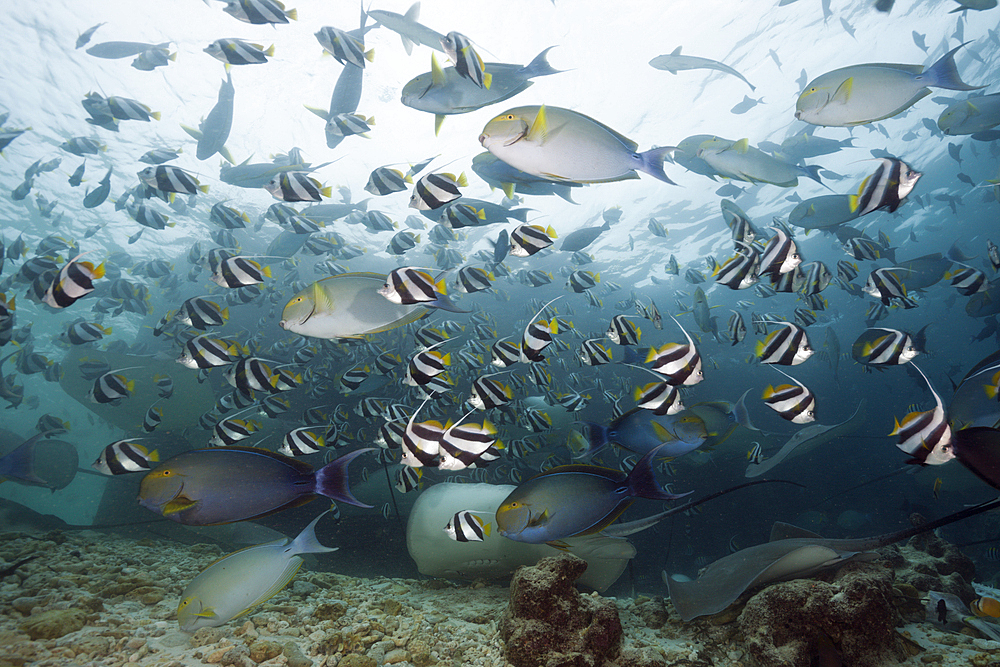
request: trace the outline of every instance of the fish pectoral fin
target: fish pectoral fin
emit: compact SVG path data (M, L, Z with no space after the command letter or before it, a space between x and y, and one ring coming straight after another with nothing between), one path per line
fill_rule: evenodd
M198 617L205 618L216 618L217 616L216 612L215 612L214 608L207 608L193 615Z
M527 527L535 527L540 526L548 522L549 518L549 513L547 508L546 510L536 517L532 517L532 519L528 522Z
M831 99L831 101L841 104L846 104L850 99L853 87L853 77L850 77L840 84Z
M677 437L661 424L657 422L652 422L653 431L661 442L669 442L677 439Z
M178 496L173 499L164 505L162 509L163 516L168 516L172 514L180 512L190 508L196 505L197 501L188 498L183 496Z
M541 105L530 127L527 132L526 137L529 140L541 144L547 139L548 133L547 115L545 105Z
M561 551L569 551L570 545L561 540L557 541L546 542L547 545L552 547Z

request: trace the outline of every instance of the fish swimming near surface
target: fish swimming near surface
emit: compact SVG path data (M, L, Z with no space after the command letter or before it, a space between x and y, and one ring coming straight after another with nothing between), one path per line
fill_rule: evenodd
M681 55L682 46L678 46L673 52L653 58L649 63L652 67L675 74L679 71L702 69L714 70L735 76L747 84L754 92L756 88L745 77L733 68L718 61L696 56Z
M582 183L600 183L638 178L637 172L641 171L667 183L674 184L663 171L663 160L675 151L675 147L664 147L638 153L636 143L590 117L568 109L543 105L513 108L497 116L486 125L479 138L483 147L508 164L527 173L552 180Z
M966 44L962 44L947 53L927 69L920 65L892 64L881 63L856 65L837 69L811 80L797 98L795 118L814 125L847 127L870 123L898 115L932 92L931 87L962 91L976 90L984 86L971 86L961 81L953 56Z

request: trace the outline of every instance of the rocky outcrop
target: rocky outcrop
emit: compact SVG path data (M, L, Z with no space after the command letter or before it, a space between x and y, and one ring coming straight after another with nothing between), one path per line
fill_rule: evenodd
M586 569L586 561L569 554L541 559L535 566L519 568L513 577L510 588L510 602L501 621L500 632L505 644L505 658L516 667L599 667L618 654L623 629L614 603L595 596L582 596L573 585Z
M745 648L759 667L800 667L815 664L841 664L856 667L883 667L906 657L901 639L895 629L899 618L893 603L893 572L881 565L872 563L851 563L837 570L830 581L802 579L772 585L751 598L738 618L739 627L745 638Z

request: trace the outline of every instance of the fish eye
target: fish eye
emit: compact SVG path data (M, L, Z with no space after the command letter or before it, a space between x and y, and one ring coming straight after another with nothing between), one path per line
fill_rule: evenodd
M505 116L505 120L509 120L510 121L515 120L516 117L512 114L508 114Z

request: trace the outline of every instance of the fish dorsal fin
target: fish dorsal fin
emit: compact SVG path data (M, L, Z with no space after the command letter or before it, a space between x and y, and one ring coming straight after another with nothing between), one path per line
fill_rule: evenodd
M782 522L774 522L768 541L773 542L779 540L796 538L823 539L820 535L812 531Z
M747 153L749 148L749 142L748 138L743 138L733 143L731 149L738 153L742 155Z
M318 281L313 284L312 295L314 302L314 306L318 312L331 312L333 309L333 304L330 298Z
M546 109L545 105L541 105L538 110L534 119L527 133L526 138L531 141L542 143L546 140L548 131Z
M679 55L681 54L682 46L678 46L675 50L671 52L671 55Z
M440 87L445 85L446 81L446 74L437 61L433 51L431 57L431 69L432 87Z
M407 11L404 16L408 20L416 22L419 18L420 6L420 2L415 2Z
M841 104L846 104L850 99L853 87L853 77L850 77L843 81L835 92L831 100L832 101Z

